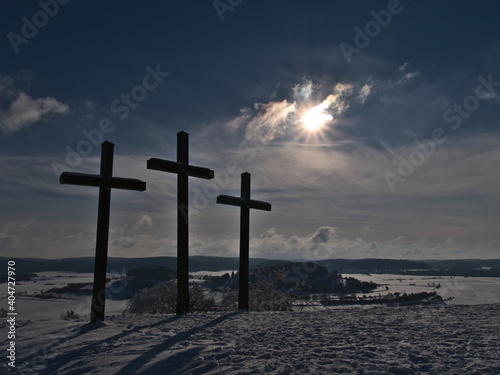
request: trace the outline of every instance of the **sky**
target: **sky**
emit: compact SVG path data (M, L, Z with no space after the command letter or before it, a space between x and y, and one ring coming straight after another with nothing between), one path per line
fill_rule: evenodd
M36 2L7 2L0 16L0 249L1 256L51 258L94 256L98 198L98 188L59 184L59 175L66 171L99 174L101 141L108 140L115 144L113 176L142 179L148 186L144 192L113 189L111 196L109 257L176 256L176 175L146 169L146 161L153 157L171 160L176 159L176 133L189 132L190 164L215 170L214 180L190 178L190 255L239 256L239 208L215 204L219 194L240 196L240 173L252 173L252 198L272 203L272 212L251 210L250 256L277 259L372 258L425 259L500 258L499 164L500 47L499 4L493 1L367 1L229 0L178 2L93 1L43 0Z

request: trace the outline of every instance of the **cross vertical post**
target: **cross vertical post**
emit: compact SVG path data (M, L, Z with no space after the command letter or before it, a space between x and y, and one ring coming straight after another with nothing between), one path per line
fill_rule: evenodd
M182 132L178 134L177 157L177 162L181 164L182 169L178 175L177 187L178 191L178 205L177 224L178 232L177 239L178 243L177 256L177 281L178 285L177 306L177 314L180 315L183 311L190 312L189 283L189 259L188 246L189 232L188 219L189 215L188 202L188 179L189 147L188 134Z
M100 176L102 176L104 181L99 188L98 219L97 222L96 249L94 267L94 274L93 293L91 303L91 322L95 322L98 318L104 321L105 299L105 290L107 266L107 259L109 232L110 204L111 196L111 190L106 182L112 177L114 144L109 143L103 143L101 151L101 157Z
M250 209L249 205L250 197L250 173L243 173L241 176L241 198L245 200L245 204L241 206L240 217L240 248L239 271L240 275L239 282L239 289L238 310L248 310L249 292L249 237L250 215Z
M177 162L160 159L152 158L147 161L147 168L160 171L173 173L177 173L177 187L178 191L177 202L177 285L178 283L176 312L179 316L185 312L190 312L189 283L189 236L188 219L189 215L188 204L188 176L206 179L214 179L214 171L206 168L189 165L189 134L182 131L177 133Z
M97 227L94 272L93 293L91 303L91 323L101 320L104 321L105 313L105 294L109 229L111 188L130 190L142 191L146 190L146 183L136 179L112 177L114 144L110 142L106 141L102 143L101 156L100 174L96 175L68 172L63 172L59 179L61 184L66 184L99 187L99 197Z
M238 310L249 310L249 225L250 209L257 209L267 211L271 211L271 204L264 202L251 199L251 174L245 171L241 176L241 197L236 197L224 195L217 196L217 203L240 207L240 244L239 275L239 287Z

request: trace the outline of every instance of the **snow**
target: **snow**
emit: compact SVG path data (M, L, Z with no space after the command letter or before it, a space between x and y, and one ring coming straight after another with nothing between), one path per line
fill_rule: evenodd
M367 295L374 295L399 292L402 293L409 293L430 292L435 291L445 299L452 297L446 304L468 304L466 305L500 303L500 278L496 277L480 277L438 276L422 276L383 274L347 274L343 277L354 277L363 281L372 281L382 286L371 293L364 293ZM437 284L441 287L436 288ZM388 290L384 287L387 286Z
M94 325L79 321L48 320L22 321L17 328L17 362L19 373L56 374L327 374L334 373L357 374L407 374L420 373L443 374L500 374L500 357L498 319L500 304L470 306L384 307L357 308L311 312L272 312L250 313L244 312L191 314L180 316L109 316L105 322Z
M437 278L391 275L352 275L361 279L385 284L376 293L433 291L437 285L442 285L436 291L445 297L456 297L444 305L399 307L377 306L321 308L290 312L216 312L199 314L151 316L122 315L127 300L106 299L106 321L89 325L89 296L67 295L63 298L43 299L32 297L16 297L16 370L8 368L6 354L0 361L0 374L268 374L421 374L500 374L499 313L500 278ZM16 290L32 293L77 282L92 282L92 274L44 274L34 282L22 282ZM7 323L1 318L0 325L2 348L8 348ZM82 317L78 320L62 320L58 314L72 309ZM6 290L0 292L0 306L6 307Z

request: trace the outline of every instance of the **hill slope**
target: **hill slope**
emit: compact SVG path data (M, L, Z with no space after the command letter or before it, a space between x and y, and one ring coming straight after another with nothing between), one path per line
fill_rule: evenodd
M499 321L500 304L478 306L402 307L384 307L277 313L213 313L178 316L112 316L104 323L89 325L79 321L44 320L18 322L18 332L16 365L22 373L53 374L168 374L172 375L191 374L320 374L340 373L353 374L381 373L388 374L411 374L422 373L445 374L500 374ZM0 327L6 333L5 320ZM7 367L5 359L0 366Z

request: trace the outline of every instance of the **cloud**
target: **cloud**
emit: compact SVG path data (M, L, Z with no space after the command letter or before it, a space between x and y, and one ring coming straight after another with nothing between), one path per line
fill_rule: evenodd
M402 84L407 82L410 80L414 77L420 74L417 70L416 72L410 72L406 73L398 80L397 84Z
M122 236L109 241L110 256L120 256L128 257L147 256L151 257L158 256L176 256L176 240L165 237L159 237L147 234L134 234L136 235Z
M312 243L328 243L330 239L331 239L336 235L336 231L335 228L329 227L320 227L314 234L311 238Z
M420 74L420 72L418 71L413 71L415 72L408 71L409 64L410 63L406 62L399 67L399 71L402 72L402 76L398 79L396 85L402 84L407 82L413 78L414 77Z
M0 234L0 244L4 249L8 248L17 244L22 244L24 240L25 233L33 229L32 224L36 221L33 219L29 220L19 221L13 221L5 223L1 229Z
M69 107L55 99L50 97L34 99L25 92L26 88L24 87L32 78L32 73L26 71L18 73L17 80L9 76L0 76L0 128L5 133L9 134L31 126L37 122L48 117L53 114L64 114L69 112Z
M312 80L304 79L302 83L298 83L293 86L292 87L293 95L294 99L304 101L308 101L315 90L319 88L320 86L319 84L315 84L311 81Z
M0 99L2 96L6 97L10 97L14 95L15 95L15 90L14 92L13 87L15 82L13 78L9 76L0 76Z
M300 124L308 121L307 116L316 119L323 119L325 123L331 121L336 117L342 116L350 106L351 98L356 92L362 103L369 96L372 85L366 83L362 85L350 83L340 82L334 85L330 92L324 93L316 93L322 85L304 78L303 81L292 86L290 96L281 101L271 101L267 103L255 103L253 109L246 107L240 110L240 114L232 119L226 122L226 128L233 131L243 129L246 139L263 143L268 143L280 137L286 136Z
M366 84L361 88L360 93L357 98L361 101L362 104L364 104L371 91L371 87L372 88L369 84Z
M250 252L252 257L304 260L339 259L386 258L398 259L402 258L409 259L430 258L439 259L450 259L470 254L470 249L473 248L477 257L490 257L498 243L485 243L480 246L465 242L461 239L445 238L441 240L417 239L411 241L403 240L403 235L395 239L375 241L371 238L358 236L336 227L322 226L313 233L301 236L296 235L286 236L278 232L273 228L265 232L261 237L252 239L250 243Z
M63 114L69 112L69 107L53 98L48 97L44 98L34 99L24 93L20 93L17 99L11 103L7 110L0 111L0 128L6 133L11 133L22 129L23 128L28 128L32 125L48 115L53 114Z
M149 228L153 227L153 220L149 215L145 214L138 217L132 222L127 224L121 228L120 232L129 233L133 233L145 228Z
M229 121L227 122L226 126L231 130L237 130L245 126L245 125L252 117L253 116L252 111L250 108L244 108L240 110L240 114Z
M353 84L347 83L337 83L334 88L333 90L337 95L344 96L348 96L352 95L353 91L354 91L355 87Z
M260 103L255 105L256 114L254 116L248 123L246 128L245 137L248 139L257 140L263 142L268 142L283 134L287 128L294 124L293 116L296 111L296 103L289 103L286 99L281 102L272 102L264 104Z
M267 229L259 236L250 238L250 257L255 258L293 260L351 259L373 258L410 259L450 259L465 256L473 246L455 238L405 240L401 235L396 238L374 240L374 234L366 234L362 236L337 227L321 226L311 233L302 235L286 235L274 228ZM150 256L176 256L176 239L172 238L150 234L126 234L110 240L110 256L137 256L137 254L146 254ZM218 239L194 236L190 240L190 256L200 255L230 257L239 257L239 238L226 238ZM490 257L498 243L490 241L479 247L474 245L474 250L477 257Z
M251 240L250 249L253 257L259 257L268 258L271 253L273 257L279 259L305 259L314 260L356 256L363 254L370 248L371 242L367 242L357 237L350 237L338 228L324 226L319 228L313 233L303 236L293 235L288 237L279 233L273 228L269 229L260 237Z

